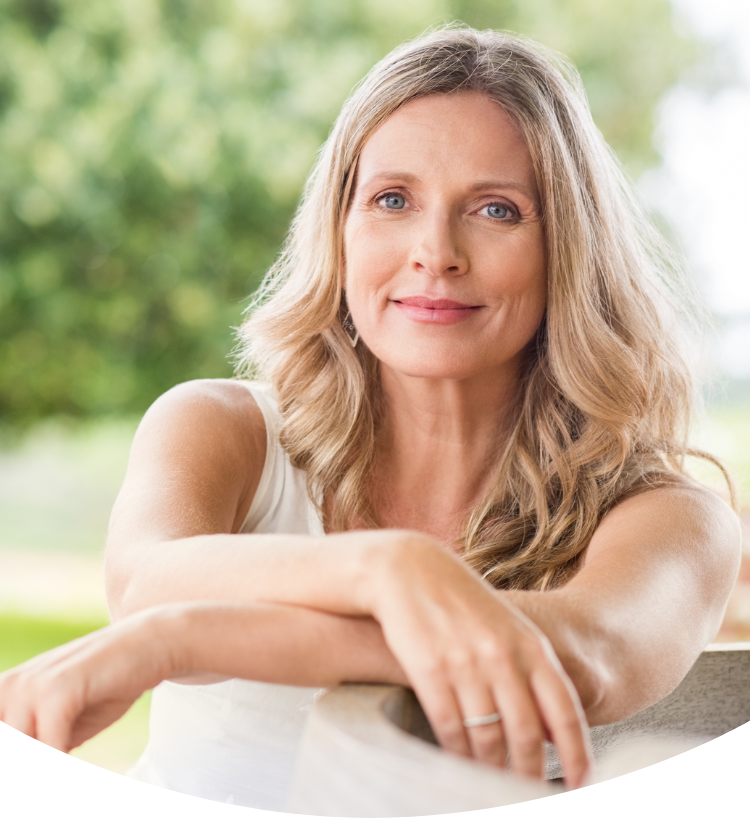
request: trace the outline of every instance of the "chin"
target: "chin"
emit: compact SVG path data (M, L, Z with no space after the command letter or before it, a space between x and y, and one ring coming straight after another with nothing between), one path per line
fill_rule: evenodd
M382 364L395 372L407 377L430 379L462 380L476 376L487 370L487 362L474 362L465 356L457 355L455 349L444 355L437 354L433 351L425 354L392 355L376 356Z

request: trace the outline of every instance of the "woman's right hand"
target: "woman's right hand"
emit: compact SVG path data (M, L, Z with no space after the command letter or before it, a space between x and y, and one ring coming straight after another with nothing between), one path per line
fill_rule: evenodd
M443 748L494 765L505 766L508 752L514 772L542 778L545 738L556 744L568 787L581 786L590 770L589 731L579 697L545 635L529 619L440 544L420 534L393 532L392 542L381 549L368 607L383 629L385 640L410 681ZM502 719L495 723L466 727L463 720L497 713Z

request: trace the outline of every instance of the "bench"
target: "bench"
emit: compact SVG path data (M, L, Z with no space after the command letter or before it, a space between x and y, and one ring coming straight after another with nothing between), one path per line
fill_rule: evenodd
M562 792L560 766L553 746L546 746L546 781L532 781L443 751L436 743L429 724L412 690L390 685L343 685L325 693L315 704L301 746L289 811L303 814L363 818L441 814L501 806ZM591 729L595 769L594 782L649 765L728 732L749 720L749 643L712 644L701 655L678 687L661 701L621 721Z

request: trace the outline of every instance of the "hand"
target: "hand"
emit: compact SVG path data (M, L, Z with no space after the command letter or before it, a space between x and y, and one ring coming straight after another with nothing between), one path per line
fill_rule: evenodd
M568 786L580 787L590 768L589 731L577 693L544 634L530 620L441 545L421 535L402 532L396 545L385 549L368 607L381 625L388 646L404 670L421 703L439 741L445 749L503 768L509 753L513 770L518 774L543 777L544 738L556 744ZM501 722L465 728L464 718L500 714Z
M154 686L170 675L170 652L157 624L158 612L149 611L109 626L42 654L17 667L0 674L0 720L24 733L64 752L69 752L119 719L144 691Z

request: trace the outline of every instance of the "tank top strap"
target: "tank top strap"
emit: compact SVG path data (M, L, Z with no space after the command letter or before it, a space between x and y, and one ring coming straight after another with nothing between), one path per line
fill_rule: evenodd
M286 456L279 442L279 430L281 423L277 400L269 385L247 381L240 382L252 394L263 416L266 429L266 451L264 465L260 481L253 500L243 523L239 530L243 532L251 532L278 502L283 487Z
M263 470L257 490L245 519L239 530L243 533L279 533L320 535L325 532L317 509L308 496L305 473L293 467L279 440L281 420L276 396L269 385L242 380L243 385L250 391L263 415L266 428L266 453Z

